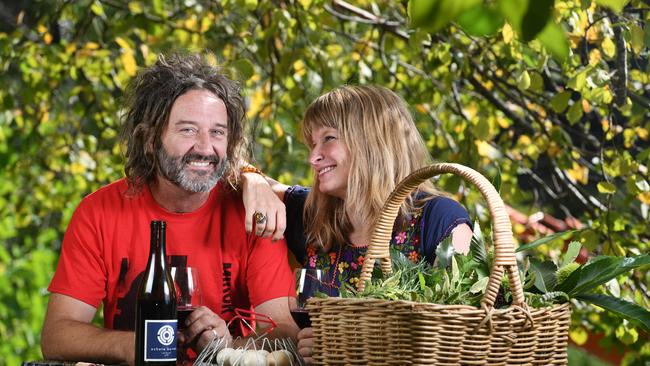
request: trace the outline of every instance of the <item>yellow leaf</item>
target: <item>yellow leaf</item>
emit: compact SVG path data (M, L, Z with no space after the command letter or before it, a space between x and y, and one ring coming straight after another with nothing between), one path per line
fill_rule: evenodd
M132 51L132 49L128 42L122 38L121 37L117 37L116 36L115 41L123 50L128 51Z
M306 72L306 68L305 64L302 60L298 60L294 62L293 67L295 71L295 73L299 76L303 76Z
M196 30L197 28L197 22L196 18L193 17L193 18L186 19L184 23L185 28L192 30Z
M507 23L505 23L502 29L502 34L504 42L504 43L509 44L513 40L514 34L512 27Z
M135 76L136 74L137 68L137 64L132 52L123 52L120 57L122 63L124 67L125 72L130 76Z
M587 168L582 166L575 162L573 162L571 169L565 170L569 178L574 181L586 185L588 181L589 172Z
M40 34L42 34L48 31L47 27L42 24L38 24L37 27L37 32Z
M52 35L48 32L43 36L44 42L44 43L48 45L51 44L51 43L53 39Z
M339 56L343 51L343 47L339 44L332 44L327 46L326 45L326 50L329 55L329 57L333 57L332 58Z
M264 85L255 90L251 96L250 102L250 106L248 110L248 117L251 118L255 117L260 112L263 107L266 100L266 94L264 90Z
M602 43L601 46L605 55L610 58L614 57L616 53L616 47L611 38L605 38Z
M70 166L70 173L72 173L74 175L81 174L85 172L86 170L85 166L79 162L73 162Z
M494 159L499 157L499 151L489 144L488 142L484 141L475 141L475 142L479 156Z
M94 42L88 42L85 44L85 48L90 50L94 50L99 49L99 44L98 44Z
M616 189L615 185L609 182L600 182L597 184L597 188L600 193L607 194L612 194L616 192Z
M586 343L588 339L588 334L585 330L584 328L580 327L569 332L569 335L571 339L576 345L580 346Z
M139 14L143 13L143 8L141 3L137 1L131 1L130 3L129 1L128 7L131 13L135 14Z
M599 49L592 49L589 54L589 64L593 66L594 66L599 63L602 59L602 55Z
M40 121L41 124L46 123L49 119L49 111L45 110L44 110L41 116Z
M638 193L637 197L639 200L647 205L650 205L650 192L644 192L639 194Z
M648 140L649 134L647 129L642 127L636 127L635 130L636 133L639 138L643 140Z
M212 20L208 17L207 16L202 18L200 26L200 32L203 33L204 33L209 30L212 24Z
M273 126L274 127L275 133L277 137L281 137L284 135L284 131L282 127L279 122L275 122Z

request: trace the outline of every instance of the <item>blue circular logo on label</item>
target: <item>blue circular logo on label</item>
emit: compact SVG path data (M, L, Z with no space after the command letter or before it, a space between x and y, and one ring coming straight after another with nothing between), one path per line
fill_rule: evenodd
M169 326L170 325L165 325L158 330L157 334L157 338L159 342L163 345L168 346L172 344L175 336L173 327Z

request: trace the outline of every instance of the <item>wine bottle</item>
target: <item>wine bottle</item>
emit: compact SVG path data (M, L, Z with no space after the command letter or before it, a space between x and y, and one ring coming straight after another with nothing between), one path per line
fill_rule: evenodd
M162 221L151 221L150 253L147 265L139 287L136 308L136 340L135 361L136 365L176 365L176 351L177 341L176 337L177 325L177 318L176 297L170 272L167 266L165 254L166 236L166 223Z

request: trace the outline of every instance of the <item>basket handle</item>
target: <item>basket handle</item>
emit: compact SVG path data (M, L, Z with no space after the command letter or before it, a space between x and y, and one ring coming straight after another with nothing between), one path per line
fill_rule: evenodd
M495 255L488 284L480 304L489 308L493 307L501 282L504 270L508 273L510 287L513 294L513 304L518 305L524 305L525 301L515 255L515 243L513 238L512 227L503 202L493 185L482 175L473 169L459 164L449 163L438 163L418 170L412 173L399 183L388 198L380 213L378 221L375 225L372 237L366 254L357 288L362 291L366 282L371 279L372 271L376 259L380 259L381 269L386 274L391 272L391 261L389 251L389 246L394 223L401 205L407 196L424 181L442 173L451 173L459 176L468 182L476 186L483 196L487 203L489 211L493 219L492 225L495 250Z

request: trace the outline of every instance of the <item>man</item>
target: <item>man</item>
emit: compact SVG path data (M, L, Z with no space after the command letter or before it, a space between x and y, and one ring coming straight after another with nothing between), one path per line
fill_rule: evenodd
M90 361L106 363L134 362L135 338L134 334L136 293L149 255L149 226L151 220L160 219L167 221L167 254L172 260L199 268L204 305L188 316L188 329L180 339L200 350L215 337L231 337L226 322L234 316L234 309L253 307L255 312L269 315L277 324L275 335L295 337L298 330L288 311L288 298L294 285L288 264L285 244L245 233L244 208L239 194L233 190L246 152L244 134L245 107L237 86L199 56L174 56L167 60L161 56L156 64L140 72L129 86L125 107L126 177L100 189L82 200L72 218L64 238L60 260L49 290L51 294L42 334L42 350L45 358ZM90 324L101 302L104 306L104 329Z

